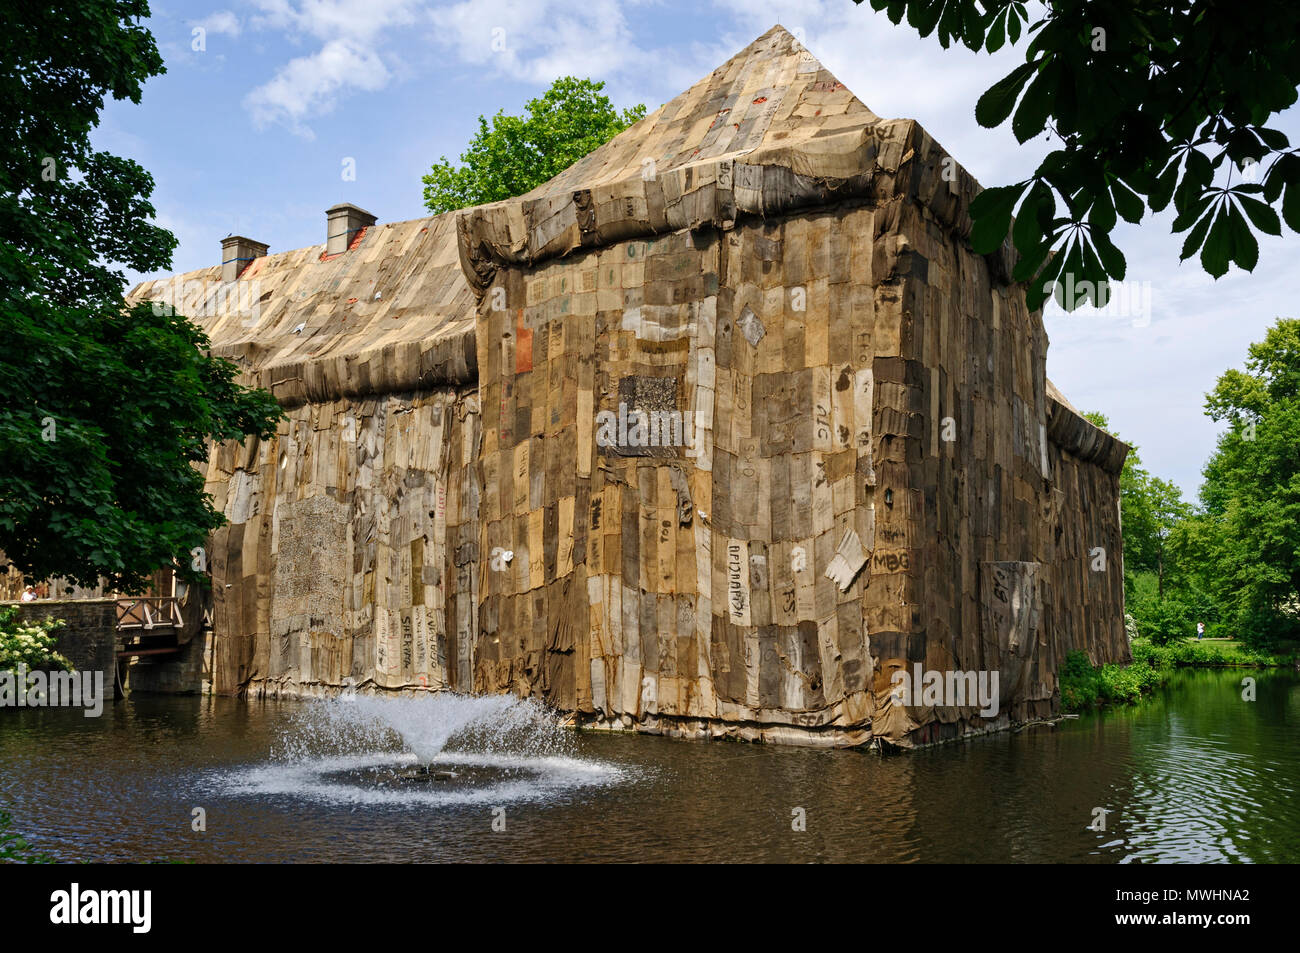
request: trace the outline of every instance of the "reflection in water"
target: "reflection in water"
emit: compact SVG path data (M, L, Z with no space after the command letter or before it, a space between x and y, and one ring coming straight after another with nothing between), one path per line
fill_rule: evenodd
M1138 708L897 756L563 731L541 706L508 698L435 697L280 704L138 696L88 720L77 711L31 709L0 712L0 805L37 847L66 859L127 860L170 858L204 861L609 860L963 862L1300 861L1300 750L1293 733L1300 711L1300 679L1292 672L1182 672L1156 697ZM1240 681L1248 676L1258 680L1258 701L1242 701ZM206 808L208 832L190 831L191 809ZM1106 831L1090 830L1096 808L1106 809ZM796 808L806 812L806 832L790 829ZM492 830L496 816L506 817L506 830Z

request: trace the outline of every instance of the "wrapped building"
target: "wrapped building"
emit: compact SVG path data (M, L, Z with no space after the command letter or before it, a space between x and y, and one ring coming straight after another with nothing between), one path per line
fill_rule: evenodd
M326 245L274 255L240 236L225 240L222 265L135 288L132 299L169 303L207 328L215 352L240 363L244 382L269 388L289 411L275 439L214 447L207 486L230 523L212 539L213 633L207 646L214 692L312 696L354 686L395 691L511 692L540 698L583 723L678 735L834 745L928 743L1052 715L1058 668L1067 651L1084 650L1096 663L1126 659L1117 481L1128 448L1084 419L1045 377L1046 333L1011 276L1012 247L981 257L970 249L968 204L980 187L915 121L877 118L785 30L777 26L690 89L536 190L505 202L389 225L348 204L329 210Z

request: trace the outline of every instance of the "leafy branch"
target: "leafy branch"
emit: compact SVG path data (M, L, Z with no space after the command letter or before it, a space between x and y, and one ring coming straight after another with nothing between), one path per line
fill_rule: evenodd
M1126 260L1109 236L1120 218L1137 225L1148 211L1158 213L1173 205L1175 233L1186 232L1182 261L1199 252L1202 267L1217 280L1233 264L1250 272L1258 262L1258 234L1280 235L1282 224L1300 233L1300 160L1284 133L1267 125L1275 115L1296 103L1300 56L1294 38L1300 30L1300 5L1288 0L1247 0L1231 4L1209 0L1049 0L1033 23L1023 0L868 0L898 25L904 20L924 38L934 33L945 50L955 42L990 53L1026 39L1025 62L982 94L974 111L979 124L992 129L1010 120L1013 134L1022 145L1045 132L1060 144L1044 158L1032 177L1013 185L987 189L971 205L973 248L982 254L997 250L1009 233L1020 258L1014 278L1029 283L1026 300L1036 309L1053 293L1066 311L1106 297L1109 280L1124 280ZM1064 295L1063 275L1078 281L1083 294ZM1247 180L1232 185L1234 170Z

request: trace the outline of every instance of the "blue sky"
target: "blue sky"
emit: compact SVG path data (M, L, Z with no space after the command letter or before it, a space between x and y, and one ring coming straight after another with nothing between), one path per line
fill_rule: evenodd
M266 242L275 252L324 242L326 207L350 200L389 222L423 216L420 176L443 154L455 160L476 128L478 115L516 111L561 74L603 79L617 106L645 103L653 111L780 21L871 109L881 116L915 118L985 186L1023 179L1047 149L1041 141L1018 146L1008 128L981 130L972 116L978 94L1021 62L1023 46L990 56L940 46L849 0L717 0L691 3L650 0L468 0L436 3L419 0L155 0L150 24L169 71L147 84L142 104L110 103L95 136L96 146L135 158L155 176L158 220L178 236L176 272L217 264L220 238L232 232ZM1127 255L1132 294L1105 315L1048 311L1049 374L1078 408L1104 412L1120 435L1138 446L1147 468L1194 493L1220 428L1203 415L1204 394L1278 316L1297 316L1291 289L1300 237L1265 238L1253 275L1235 269L1215 283L1194 260L1178 264L1182 236L1170 235L1168 214L1119 228L1114 238ZM1300 143L1300 119L1294 108L1273 124ZM343 178L349 159L356 179Z

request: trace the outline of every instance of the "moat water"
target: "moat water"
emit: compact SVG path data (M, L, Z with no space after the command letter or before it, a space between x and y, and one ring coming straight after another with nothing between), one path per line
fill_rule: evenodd
M1300 862L1300 676L1290 671L1200 670L1181 672L1153 698L1128 709L901 755L672 740L636 734L577 733L558 728L542 708L504 698L441 697L268 703L136 695L108 706L101 718L84 718L79 709L0 710L0 810L13 814L12 830L59 860L301 862L465 861L1268 862ZM1241 698L1244 677L1258 680L1254 702Z

